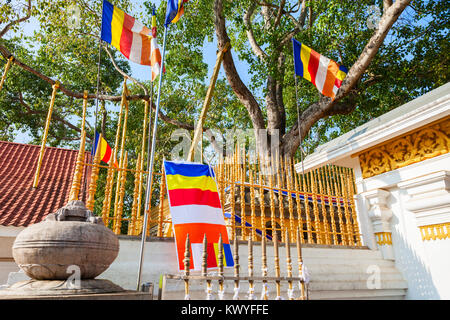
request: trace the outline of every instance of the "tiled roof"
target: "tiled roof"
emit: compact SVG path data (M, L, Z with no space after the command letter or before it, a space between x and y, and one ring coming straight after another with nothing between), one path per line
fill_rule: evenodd
M0 141L0 226L27 226L41 221L49 214L55 212L67 203L74 173L78 151L51 147L46 147L40 174L39 184L37 190L32 187L40 150L40 146L15 143ZM80 195L85 202L88 183L81 183ZM85 168L82 180L84 182L85 175L90 176L90 170ZM90 154L86 151L85 162L90 161Z

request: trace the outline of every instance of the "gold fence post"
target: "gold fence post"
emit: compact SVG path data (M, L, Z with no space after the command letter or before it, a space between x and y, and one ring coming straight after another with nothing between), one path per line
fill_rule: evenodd
M337 232L335 217L332 192L332 185L330 179L331 173L330 175L329 166L325 166L324 168L325 184L327 186L326 190L327 192L327 196L329 200L330 220L332 231L333 239L332 244L338 245ZM335 195L334 195L336 199L337 201L337 196Z
M290 247L290 234L288 230L286 230L285 240L286 252L286 258L287 274L288 278L291 278L293 274L293 270L292 263ZM290 300L294 300L293 289L293 284L292 280L288 280L288 299Z
M69 201L79 200L79 194L81 187L81 183L84 165L85 157L85 142L86 134L85 130L82 134L79 151L78 154L71 188L69 196Z
M252 227L250 228L251 232L251 236L256 242L256 212L255 214L256 209L255 198L254 182L253 170L249 169L250 192L251 217L251 221Z
M293 175L295 192L296 196L297 216L297 228L301 228L299 229L303 231L303 221L301 205L300 192L300 184L299 184L297 179L300 179L298 175L296 173L294 168ZM303 241L302 237L299 241ZM300 234L303 235L303 232ZM294 233L291 234L294 236ZM297 241L296 237L295 238Z
M297 229L297 255L298 267L299 277L303 277L303 265L302 250L300 240L300 232L298 227ZM306 298L306 290L304 281L301 281L300 284L300 289L301 295L300 299L303 300L307 299Z
M185 286L185 300L190 300L189 283L190 267L190 241L189 234L187 234L185 246L184 261L183 259L184 267L184 272L185 278L184 282Z
M278 207L280 224L281 232L281 241L283 241L284 234L283 230L285 229L284 212L284 205L282 189L283 187L283 180L282 176L280 172L283 168L281 164L282 164L282 158L280 157L278 161L279 161L279 170L277 170L278 193Z
M99 177L99 173L100 167L99 168L101 153L101 146L99 142L99 146L97 148L94 158L91 176L91 182L90 180L88 199L86 205L87 209L88 209L93 212L94 211L95 199L95 195L97 188L97 182ZM100 133L99 137L99 141L103 140L102 139L102 135Z
M307 241L308 245L309 244L313 243L312 230L312 224L310 212L309 201L309 197L308 178L307 180L308 174L304 175L302 175L303 181L304 191L303 189L304 199L306 217L307 233L308 238Z
M222 234L220 234L218 244L218 257L217 255L218 261L218 273L219 277L223 277L224 275L224 262L223 243ZM224 283L223 279L219 279L219 292L218 297L219 295L219 300L224 300Z
M336 195L338 212L339 226L341 237L341 242L343 245L347 245L347 240L345 231L345 227L343 221L342 211L341 204L341 193L339 187L338 175L336 171L336 167L332 166L334 180L335 192Z
M340 175L341 180L342 192L344 200L344 204L345 218L346 224L345 224L347 231L347 243L352 246L353 240L353 234L351 218L349 210L349 200L347 191L346 181L344 178L344 172L342 167L338 168Z
M202 264L202 275L203 277L207 277L208 276L207 263L207 259L208 255L207 250L207 238L206 234L204 235L203 244ZM207 285L207 290L206 288L207 296L207 300L211 300L212 298L212 291L211 280L207 279L206 281Z
M109 219L111 204L112 190L114 182L115 169L114 165L114 161L116 158L116 150L112 148L112 153L111 158L109 164L106 180L103 205L102 210L102 218L104 223L107 228L109 224Z
M38 160L35 175L34 177L33 188L37 188L38 186L40 173L43 160L46 146L47 139L51 121L52 114L56 97L56 93L60 85L58 81L56 81L54 85L51 87L53 88L52 95L48 112L44 131L41 146Z
M128 226L128 235L134 235L136 221L138 209L139 188L140 188L141 183L140 179L141 175L140 167L141 161L141 154L139 154L136 163L136 171L134 176L135 188L134 186L133 201L130 222Z
M0 83L0 91L1 91L3 86L6 79L7 74L9 70L14 59L14 58L12 55L8 60L3 74Z
M119 235L121 234L122 219L124 204L125 188L127 172L128 154L129 153L125 152L123 163L123 169L124 169L120 177L121 178L119 192L118 203L115 222L115 233Z
M316 233L316 240L317 244L323 244L321 228L321 223L319 214L318 201L318 194L316 182L316 178L315 171L317 170L312 170L310 173L310 177L312 192L313 205L314 219L314 225Z
M327 216L328 214L326 209L325 200L324 194L325 194L323 176L321 170L323 168L318 168L317 171L319 190L321 198L321 207L322 211L323 227L325 243L327 245L331 244L331 239Z
M266 240L266 236L264 233L261 242L261 264L262 262L261 269L263 279L262 294L261 296L262 300L268 300L267 289L267 280L263 280L268 276L267 255ZM252 262L252 269L253 267L253 260ZM251 275L248 276L253 276L253 272Z
M253 300L255 299L254 292L254 280L252 280L253 274L253 242L251 237L249 237L248 240L248 266L249 286L249 294L248 298L249 300Z
M128 116L129 110L128 102L126 96L128 92L125 81L124 84L124 90L123 94L125 99L124 104L125 108L123 124L122 133L120 152L119 168L124 169L124 160L126 152L125 149L126 136ZM117 224L119 220L118 215L119 217L118 209L121 205L123 209L123 204L120 204L120 191L122 188L121 184L123 180L122 175L126 175L126 171L122 170L119 170L118 173L116 187L116 191L114 207L114 212L116 227L115 225L114 230L117 230Z
M246 224L246 211L245 190L246 170L245 165L246 167L245 154L245 149L242 153L242 161L243 159L242 167L240 163L238 163L238 169L240 173L240 185L241 183L240 190L240 194L241 216L241 235L243 240L247 240L247 236L246 231L247 231ZM241 157L239 157L240 149L238 145L238 156L239 162L241 161Z
M349 169L348 170L348 182L350 198L352 203L352 211L353 223L354 235L356 238L356 242L357 246L361 246L361 237L358 222L356 211L356 205L354 197L355 195L355 187L353 170Z
M236 279L234 282L234 291L235 293L233 297L233 300L239 300L239 278L240 274L239 255L239 245L236 234L235 232L233 239L234 247L234 257L233 255L234 261L234 277L235 275Z
M164 217L164 200L166 192L166 185L165 170L163 165L162 167L162 172L160 186L159 210L158 215L158 237L162 237L163 236L162 232L162 228Z
M278 237L279 236L276 232L275 235L273 239L274 251L274 259L275 271L275 275L278 279L281 276L280 271L279 249ZM277 295L276 300L281 300L281 285L280 280L276 280L276 289Z

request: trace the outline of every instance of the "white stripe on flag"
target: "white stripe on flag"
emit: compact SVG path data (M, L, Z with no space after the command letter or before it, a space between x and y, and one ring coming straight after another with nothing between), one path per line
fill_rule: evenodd
M214 208L209 206L201 205L186 205L182 206L171 207L170 209L172 220L173 225L181 224L194 223L216 224L221 225L225 225L223 213L221 208Z
M133 32L133 38L132 45L130 51L130 55L129 59L134 62L140 64L141 64L142 44L142 38L140 34L135 32Z
M203 244L201 243L192 243L191 245L192 255L194 266L194 270L199 271L201 270L202 261L203 249Z
M316 86L321 93L323 90L324 84L326 80L327 73L329 62L330 64L330 59L322 55L320 55L320 57L318 69L316 75Z

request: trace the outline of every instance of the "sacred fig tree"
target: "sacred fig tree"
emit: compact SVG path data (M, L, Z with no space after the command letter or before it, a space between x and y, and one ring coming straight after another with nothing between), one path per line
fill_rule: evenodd
M214 15L214 25L219 49L229 41L240 57L251 65L252 85L247 86L242 79L231 52L225 54L223 64L228 82L236 95L247 110L255 130L267 129L268 136L278 140L281 155L293 156L304 138L316 123L331 116L349 114L370 99L376 99L384 94L392 94L390 86L395 87L397 83L385 84L384 91L377 94L370 92L369 88L394 77L386 75L390 67L400 64L408 65L408 61L415 60L415 52L399 52L402 46L407 46L431 30L424 30L414 21L410 26L404 22L396 29L392 28L402 14L411 4L412 0L382 1L372 1L263 1L246 0L233 1L215 0L213 5ZM295 111L296 98L293 92L293 78L292 37L312 48L316 51L348 67L349 71L334 100L324 96L310 83L302 79L298 93L299 115ZM415 1L415 6L409 7L409 18L419 19L427 12L433 15L439 14L435 8L444 5L438 1L434 5L426 1ZM258 101L255 91L256 86L262 87L264 102ZM379 13L379 19L373 19L367 9L371 6L376 9L371 14ZM411 80L418 76L402 72L401 76ZM263 146L264 141L260 141L258 145ZM404 81L400 81L399 86L403 85ZM332 125L327 129L333 129Z

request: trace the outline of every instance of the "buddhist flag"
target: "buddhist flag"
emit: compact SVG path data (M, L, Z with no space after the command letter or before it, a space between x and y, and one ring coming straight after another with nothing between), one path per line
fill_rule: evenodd
M143 65L151 66L150 52L151 54L151 30L138 21L106 0L104 0L103 3L102 26L101 39L106 42L109 43L123 53L124 56L131 61Z
M320 54L294 39L293 38L295 74L304 78L313 83L322 94L329 97L334 98L348 72L347 68L339 65L334 61Z
M110 161L112 157L112 149L107 142L102 136L100 140L100 136L98 132L96 132L95 141L92 151L92 155L95 156L98 147L100 147L100 160L108 164ZM113 161L114 161L113 165L117 168L118 168L118 164L116 159L114 157Z
M169 24L178 22L178 21L184 13L184 3L188 1L189 0L168 0L167 3L165 26L167 27Z
M179 266L179 270L184 270L183 260L187 234L189 234L191 245L191 258L190 269L201 270L202 263L203 241L205 233L207 238L207 264L208 268L218 268L219 238L222 234L224 260L222 264L226 267L233 267L234 263L218 192L213 169L208 165L194 163L174 162L165 161L164 163L169 199L170 210L174 232Z
M156 19L155 8L153 8L152 17L152 29L151 50L151 63L152 77L152 81L154 81L157 76L161 73L161 63L162 61L161 52L157 43L157 28Z

